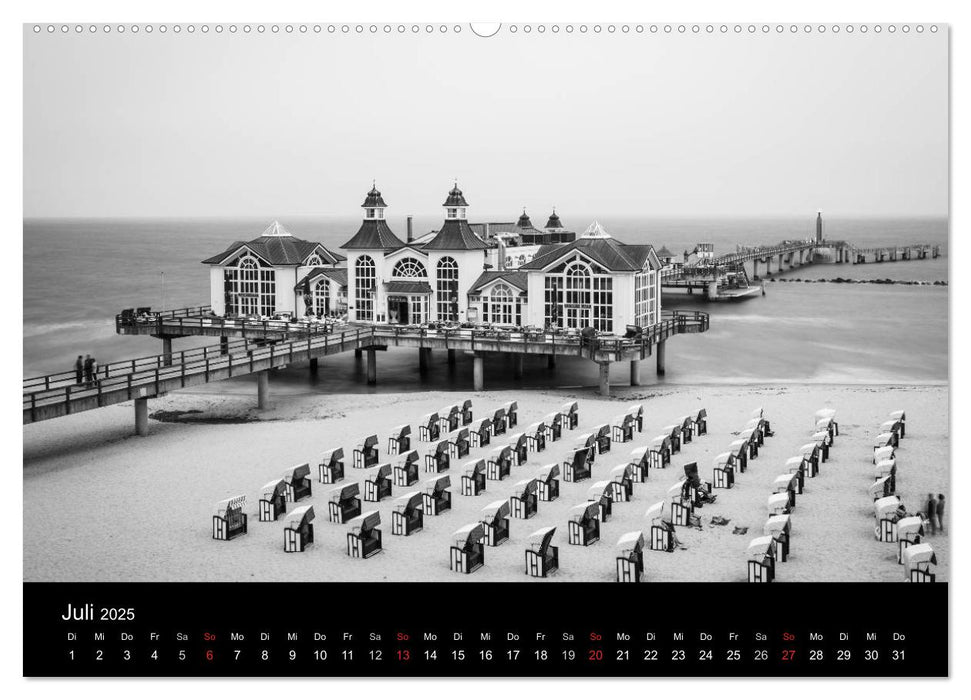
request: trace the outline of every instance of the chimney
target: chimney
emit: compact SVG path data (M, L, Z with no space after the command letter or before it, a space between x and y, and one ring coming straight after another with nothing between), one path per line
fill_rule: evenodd
M497 237L498 248L497 253L497 269L501 271L505 270L506 247L503 237Z
M413 216L409 215L407 218L407 242L410 243L414 241L413 232Z

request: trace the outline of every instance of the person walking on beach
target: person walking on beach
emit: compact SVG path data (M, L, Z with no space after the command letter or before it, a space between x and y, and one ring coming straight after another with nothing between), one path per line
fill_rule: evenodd
M929 493L926 508L927 519L929 523L930 530L930 534L936 534L937 502L932 493Z
M76 380L76 384L80 385L83 381L84 363L82 355L78 355L75 365Z
M83 365L84 369L84 379L86 384L90 386L92 379L93 360L90 355L86 355Z
M945 502L945 498L943 494L938 494L936 510L937 525L943 535L944 532Z

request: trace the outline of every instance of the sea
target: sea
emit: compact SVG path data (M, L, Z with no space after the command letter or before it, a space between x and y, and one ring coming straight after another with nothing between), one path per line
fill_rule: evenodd
M788 282L765 282L764 294L736 302L712 303L664 297L663 308L701 309L712 314L709 332L675 337L667 344L666 375L657 378L651 359L641 363L642 385L741 384L940 384L948 382L948 287L937 283L948 282L948 220L850 218L825 220L825 237L864 247L921 242L943 246L941 258L859 265L815 264L783 273ZM200 261L226 249L233 242L258 237L271 219L158 219L29 219L24 222L23 376L34 376L70 370L77 354L93 354L101 363L158 354L161 342L148 337L116 336L113 317L123 308L142 306L169 309L209 303L209 271ZM472 359L461 355L455 368L439 357L425 376L419 376L417 351L392 348L378 357L378 385L367 387L362 363L351 354L323 359L315 378L304 368L290 368L276 374L273 381L291 392L349 393L471 389ZM811 237L816 229L815 216L803 218L697 219L625 218L598 220L611 236L626 243L650 243L679 255L700 242L712 242L717 253L734 251L737 245L756 245ZM542 357L528 358L524 378L515 380L510 358L498 356L486 360L486 389L536 388L573 389L597 386L598 367L581 358L560 358L552 370ZM360 219L295 217L280 220L295 235L336 249L356 232ZM929 283L923 285L814 283L798 281L839 278ZM221 383L220 391L248 393L252 379L244 378ZM434 217L415 217L416 236L433 229L440 222ZM581 233L596 217L564 217L565 224ZM622 386L630 381L627 365L615 364L611 382ZM175 350L211 343L212 339L176 339ZM404 239L405 222L391 219L392 228ZM505 221L509 217L484 217L490 221Z

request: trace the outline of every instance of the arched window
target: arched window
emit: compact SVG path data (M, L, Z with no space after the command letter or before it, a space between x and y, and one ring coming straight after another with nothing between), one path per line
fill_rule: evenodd
M459 275L457 262L452 257L443 257L437 264L436 296L437 302L437 316L439 321L458 321L458 287Z
M588 264L578 257L559 268L547 272L545 280L545 319L547 325L581 329L590 326L599 331L611 333L613 328L612 277L608 271L598 266Z
M306 266L315 267L320 267L324 264L321 258L316 254L314 254L308 258L306 262Z
M241 256L234 265L226 269L225 284L227 312L238 315L272 315L275 311L275 273L273 269L263 267L255 257L247 253Z
M507 284L498 284L491 290L489 301L489 308L491 312L491 322L495 324L508 325L520 325L521 319L521 308L519 298Z
M421 262L413 258L404 258L397 263L393 268L392 277L401 278L427 278L427 273L425 267Z
M374 260L365 254L357 259L355 265L355 318L359 321L372 322L374 311L374 298L376 282L376 270Z
M313 290L313 305L314 311L317 316L325 316L329 314L330 310L330 281L326 277L315 283Z

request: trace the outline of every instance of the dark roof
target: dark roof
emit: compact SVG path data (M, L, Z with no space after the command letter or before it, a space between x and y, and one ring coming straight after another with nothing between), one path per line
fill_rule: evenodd
M658 250L656 251L659 258L673 258L674 256L664 245Z
M427 250L481 250L489 247L482 239L475 235L468 223L465 219L446 220L436 236L422 246Z
M529 217L524 208L523 214L520 216L516 225L520 228L534 228Z
M390 281L384 284L387 294L431 294L432 290L429 282L405 281Z
M364 208L388 207L384 201L380 192L379 192L374 185L371 190L367 194L365 201L361 206Z
M343 249L380 250L394 250L402 247L406 244L398 238L391 230L385 220L381 219L372 220L368 219L363 221L358 231L351 239L340 247Z
M202 264L218 264L245 246L260 258L272 265L299 265L317 248L321 248L321 256L325 262L335 263L345 258L330 251L319 243L296 238L277 222L273 222L260 237L250 241L235 241L222 253L204 260Z
M446 200L443 206L448 207L465 207L469 206L464 197L462 191L458 188L456 183L454 187L450 191Z
M341 286L347 286L347 269L344 267L339 268L327 267L315 267L297 283L296 288L300 288L308 282L313 282L317 277L324 276L336 281Z
M528 278L525 272L516 271L486 271L481 274L467 292L471 294L478 292L483 287L499 279L500 279L525 292L527 289L527 282Z
M524 270L536 270L541 269L571 252L578 251L590 258L610 271L638 271L642 269L653 248L651 245L627 245L610 238L585 238L581 237L571 243L559 245L542 246L533 260L520 267Z
M545 228L549 229L554 228L564 228L559 218L554 209L549 218L546 224Z

